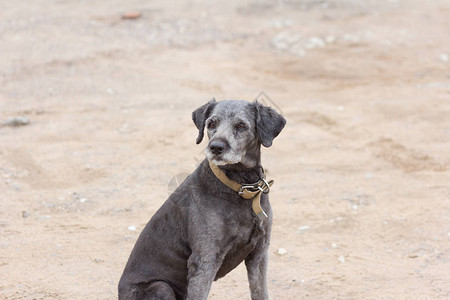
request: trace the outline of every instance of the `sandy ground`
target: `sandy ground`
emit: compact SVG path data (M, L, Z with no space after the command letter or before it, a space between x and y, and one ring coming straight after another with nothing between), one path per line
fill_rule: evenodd
M60 1L40 0L32 1L2 1L0 16L0 122L19 116L30 118L29 126L0 126L0 299L115 299L118 280L139 232L167 196L167 185L176 174L193 171L206 144L195 145L196 131L189 114L211 98L253 100L263 90L266 94L264 101L279 108L289 122L272 147L263 150L263 164L276 182L270 196L275 215L270 252L269 283L271 299L450 299L450 1L359 1L353 0L232 1ZM213 285L209 299L249 299L245 269L241 266ZM132 11L142 12L142 18L122 21L121 14ZM287 250L285 255L277 254L279 247Z

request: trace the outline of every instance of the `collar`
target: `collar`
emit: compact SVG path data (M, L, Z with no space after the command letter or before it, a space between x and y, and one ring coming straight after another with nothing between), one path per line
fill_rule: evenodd
M265 177L265 173L263 173L263 177L259 179L256 183L248 184L241 184L227 177L224 171L223 171L216 165L209 160L209 165L212 171L217 178L224 184L231 189L238 193L242 198L247 199L252 199L252 207L254 212L258 217L262 221L266 220L268 217L262 208L260 202L260 200L262 193L269 194L270 188L274 182L273 180L266 181Z

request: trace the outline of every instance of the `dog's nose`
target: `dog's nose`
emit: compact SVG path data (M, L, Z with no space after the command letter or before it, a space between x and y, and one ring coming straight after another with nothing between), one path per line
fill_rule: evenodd
M225 147L225 144L223 142L219 141L212 141L209 147L211 152L216 155L220 154L224 151Z

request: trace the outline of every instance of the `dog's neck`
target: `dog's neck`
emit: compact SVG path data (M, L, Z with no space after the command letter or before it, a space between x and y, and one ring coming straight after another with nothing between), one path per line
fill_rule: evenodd
M252 183L256 182L263 177L264 173L263 168L261 164L261 157L260 144L258 143L253 149L249 149L240 163L235 164L231 164L220 166L218 167L223 170L228 178L242 184L243 183Z
M259 163L257 166L250 168L245 167L243 164L239 163L237 164L219 166L220 169L223 170L228 178L242 184L247 183L254 183L263 177L263 168Z

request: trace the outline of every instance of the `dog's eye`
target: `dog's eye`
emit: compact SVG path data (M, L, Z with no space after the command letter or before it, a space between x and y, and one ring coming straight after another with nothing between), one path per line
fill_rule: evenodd
M246 127L245 123L241 122L237 124L236 127L238 129L245 129Z
M208 124L208 128L215 128L216 126L216 122L212 121L211 120Z

